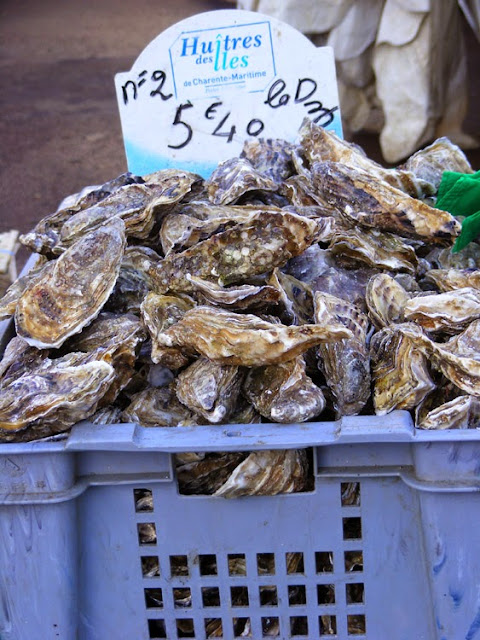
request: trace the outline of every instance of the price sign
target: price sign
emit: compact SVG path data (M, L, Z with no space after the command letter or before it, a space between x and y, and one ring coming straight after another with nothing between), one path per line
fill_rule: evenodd
M220 161L240 154L245 140L259 137L295 140L300 126L305 116L342 136L333 51L330 47L317 48L302 34L283 22L254 12L235 10L220 10L197 15L180 22L163 32L144 49L129 71L115 75L115 85L129 171L141 175L164 168L175 167L193 171L207 178Z

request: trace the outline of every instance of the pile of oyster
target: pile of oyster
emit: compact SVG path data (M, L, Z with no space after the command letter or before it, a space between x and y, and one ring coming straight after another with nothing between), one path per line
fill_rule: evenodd
M63 433L82 418L100 425L131 421L147 427L213 424L286 423L335 419L349 414L386 414L395 409L411 410L418 428L464 428L476 425L480 407L480 247L474 242L456 255L450 250L462 226L453 216L433 206L443 171L473 172L463 152L444 137L410 157L402 167L387 169L367 158L362 150L307 120L301 127L298 144L262 139L246 142L241 155L221 163L207 181L188 171L167 169L141 177L128 174L65 199L56 212L44 218L20 241L39 256L33 269L13 283L0 303L0 319L14 317L15 332L0 363L0 441L28 441ZM177 473L183 492L229 496L304 490L309 462L306 450L178 454Z

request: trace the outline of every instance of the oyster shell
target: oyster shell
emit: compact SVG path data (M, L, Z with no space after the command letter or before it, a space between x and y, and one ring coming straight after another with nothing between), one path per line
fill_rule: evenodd
M226 498L231 498L248 495L275 495L279 493L289 493L302 491L306 484L307 478L307 459L305 450L267 450L253 452L242 462L238 465L224 484L215 491L214 495Z
M113 220L108 224L83 237L61 256L44 267L39 275L29 282L18 301L15 316L16 333L31 345L41 348L58 347L70 336L77 333L97 316L112 291L119 273L125 245L124 223L120 220Z
M400 323L404 321L404 310L405 306L410 299L410 295L401 284L397 282L394 278L387 274L382 273L374 276L368 281L366 292L366 302L370 319L376 328L382 328L396 323Z
M433 283L440 291L444 292L456 290L468 287L475 289L480 289L480 269L432 269L427 272L425 276L425 281Z
M406 320L412 321L421 326L428 332L442 332L450 334L458 333L468 326L472 321L480 318L480 290L468 287L442 293L415 297L407 301L404 308L404 316Z
M245 458L246 454L242 452L222 452L218 453L209 453L201 460L179 463L176 467L176 475L178 482L180 493L188 495L197 494L203 494L210 495L216 492L227 480L235 469Z
M54 360L46 358L35 368L12 380L2 390L0 397L0 440L29 440L36 439L64 431L80 420L94 414L98 404L108 390L115 377L114 367L104 361L96 361L86 362L82 353L83 362L76 353Z
M431 242L450 242L460 233L461 225L451 214L431 207L424 202L411 197L386 183L372 181L372 176L366 172L336 162L323 162L313 164L312 171L315 188L322 191L330 204L337 207L339 215L346 225L353 226L358 225L376 228L380 230L395 233L401 236L414 238Z
M201 415L210 423L228 422L235 409L245 373L236 366L226 365L215 363L203 357L201 357L177 375L176 392L180 402L196 413Z
M416 330L421 333L421 329L412 323L384 328L372 336L370 350L372 365L372 376L374 384L373 397L374 408L377 415L384 415L395 409L412 409L422 401L428 393L436 388L428 369L428 361L423 349L420 348ZM407 327L415 330L412 334L402 331Z
M182 347L196 352L220 363L244 366L259 366L287 361L304 352L309 348L322 342L337 340L351 336L351 332L342 325L331 323L327 325L315 324L290 327L265 321L254 315L248 314L242 315L211 307L199 306L190 310L178 321L158 336L159 342L168 347Z
M157 364L159 363L173 369L177 369L189 363L189 357L179 349L173 346L165 346L164 342L161 340L161 336L166 329L181 319L187 311L194 307L194 302L187 297L161 295L150 292L145 298L141 305L141 312L142 318L148 330L152 340L151 357L152 361Z
M219 163L217 167L206 182L207 191L209 200L214 204L228 204L236 202L242 195L250 191L259 190L276 191L278 187L277 183L254 168L253 166L247 159L235 157Z
M320 388L313 383L306 373L304 360L301 355L294 359L280 364L250 369L243 386L243 393L261 415L274 422L285 423L291 423L304 422L321 414L325 407L325 398Z
M366 404L370 396L370 361L367 343L369 328L368 318L355 305L334 296L321 292L315 292L314 296L315 318L316 323L339 324L344 326L351 331L352 337L329 344L322 344L317 347L317 351L319 359L319 369L324 373L327 384L332 393L334 408L338 416L358 414Z
M459 252L453 254L450 247L441 248L437 246L429 252L426 259L430 266L430 268L447 269L480 269L480 245L474 242L472 242Z
M6 346L3 356L0 362L0 390L12 381L29 371L34 370L48 355L48 350L39 350L29 345L26 341L19 337L14 336Z
M294 173L291 156L294 145L282 139L258 138L245 141L239 157L247 159L256 170L276 183L280 183Z
M116 424L121 422L121 414L122 412L120 408L115 406L107 406L98 410L91 416L87 419L93 424L102 425L112 424Z
M253 216L250 222L237 225L233 228L217 234L178 254L170 254L151 270L151 274L155 281L155 291L162 294L171 291L191 293L195 289L187 276L195 276L205 279L217 280L220 284L227 285L243 281L249 277L267 272L285 263L290 258L299 254L316 241L319 226L316 221L293 214L270 210L259 213Z
M338 218L337 208L330 205L322 195L322 193L315 190L310 176L302 175L294 175L283 182L280 187L280 193L286 196L293 206L300 208L315 206L319 208L323 215Z
M281 319L287 324L293 324L297 325L313 323L314 308L313 305L313 294L310 287L305 283L288 274L285 274L276 267L267 282L279 292L280 300L284 307L284 311L281 315Z
M281 297L280 291L272 285L240 285L229 287L228 288L201 278L187 275L187 279L196 287L197 298L204 302L235 310L242 310L264 308L278 304Z
M121 417L123 422L133 422L145 427L166 426L166 427L183 426L189 426L199 424L197 416L177 400L174 385L172 384L167 387L149 388L143 390L133 395L130 403L123 411Z

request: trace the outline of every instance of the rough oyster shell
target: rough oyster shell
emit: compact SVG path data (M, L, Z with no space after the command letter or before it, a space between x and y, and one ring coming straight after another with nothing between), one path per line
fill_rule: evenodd
M176 381L176 393L180 402L196 413L201 415L210 423L228 422L235 409L245 373L237 366L225 365L212 362L206 358L201 357L180 373Z
M314 310L313 303L313 294L310 287L305 283L288 274L284 273L277 268L272 273L267 282L277 290L284 308L281 318L286 324L293 324L297 325L313 323Z
M28 285L33 283L33 279L39 276L48 262L44 256L39 256L34 266L29 270L27 274L16 279L7 289L4 296L0 300L0 321L7 319L14 315L17 306L18 300Z
M323 193L331 205L337 207L339 214L346 224L350 226L360 225L370 227L404 236L432 242L450 242L460 233L461 225L451 214L431 207L424 202L411 197L386 183L373 181L371 174L336 162L323 162L313 164L312 171L315 187Z
M480 290L469 287L458 289L442 293L415 297L407 301L404 308L404 316L406 320L412 321L421 326L428 332L444 332L450 334L458 333L467 327L472 321L480 318Z
M291 156L294 145L282 139L270 139L258 138L245 141L240 156L242 158L246 158L256 170L276 183L280 183L294 173Z
M442 292L457 290L466 287L470 287L474 289L480 289L480 269L457 269L451 268L449 269L432 269L427 272L425 276L425 281L433 283Z
M256 214L249 223L239 224L233 228L217 234L178 254L170 254L157 265L153 267L151 274L155 281L155 291L162 294L171 291L191 293L195 289L187 276L196 276L201 278L215 280L224 285L232 284L243 281L249 277L267 272L283 264L290 258L299 254L316 241L319 227L315 220L306 218L290 213L286 213L270 210Z
M280 193L286 196L293 206L300 208L314 206L318 206L325 216L332 216L338 219L338 215L336 207L330 205L322 195L322 193L317 191L314 187L310 176L304 175L294 175L284 181L280 187Z
M365 299L368 309L368 313L371 320L375 327L380 328L386 327L392 324L404 322L404 310L405 306L410 299L410 295L401 284L397 282L394 278L387 274L382 274L374 275L368 282Z
M447 429L463 429L476 427L480 419L480 399L474 396L466 395L451 382L445 381L422 401L415 409L415 424L417 428L442 430Z
M410 323L385 328L373 335L370 346L372 366L372 376L374 384L373 399L376 414L383 416L394 409L412 409L422 401L424 397L436 387L432 379L428 370L428 361L415 336L403 332L401 328L409 327L413 328L421 333L421 329Z
M278 304L281 297L280 291L272 285L240 285L229 287L224 287L216 283L193 276L187 276L190 282L196 287L197 298L204 302L235 310L242 310L264 308Z
M22 337L31 345L41 348L58 347L70 336L77 333L97 316L112 291L119 273L125 245L124 223L117 219L83 237L56 260L46 265L39 276L28 283L17 304L15 319L17 334Z
M429 252L426 259L430 266L430 268L447 269L480 269L480 245L474 242L472 242L459 252L453 254L450 247L443 247L445 248L436 247Z
M3 356L0 362L0 390L14 380L27 372L34 370L48 355L48 350L40 350L30 346L26 341L19 337L14 336L6 346Z
M121 422L121 416L122 412L120 408L115 406L106 406L96 411L93 415L88 418L88 421L93 424L102 425L112 424L116 424Z
M333 394L333 405L338 416L358 414L366 404L370 396L370 361L367 343L369 328L368 318L354 305L344 300L322 292L315 292L314 296L315 318L316 323L341 324L351 331L352 337L329 344L323 344L316 347L319 358L319 368L324 373L327 384Z
M313 383L306 373L304 360L301 355L294 359L280 364L250 369L243 386L243 393L261 415L274 422L285 423L291 423L304 422L321 414L325 407L325 398L320 388Z
M195 461L181 462L176 466L176 475L178 482L180 493L188 495L197 494L203 494L210 495L216 492L227 480L236 467L245 459L246 454L242 452L222 452L207 454L204 459Z
M307 479L307 459L305 450L281 450L273 451L267 450L253 452L242 462L238 465L225 483L215 491L214 495L226 498L231 498L248 495L275 495L279 493L290 493L300 491L305 487Z
M327 325L315 324L290 327L265 321L252 314L237 314L216 308L199 306L190 310L178 321L158 336L159 342L168 347L183 347L201 354L212 360L226 364L245 366L259 366L283 362L293 358L319 343L338 340L352 336L351 332L342 325L332 323Z
M276 191L278 187L277 183L254 168L252 164L244 158L235 157L221 162L212 173L206 184L209 200L214 204L227 204L234 203L241 196L250 191L259 190Z
M174 384L167 387L149 388L143 390L133 395L130 403L122 413L121 417L123 422L134 422L146 427L165 426L169 427L180 426L189 426L199 424L198 417L185 406L179 402L176 396Z

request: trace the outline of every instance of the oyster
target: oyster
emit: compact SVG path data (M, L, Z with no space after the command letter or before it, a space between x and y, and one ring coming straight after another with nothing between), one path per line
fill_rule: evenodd
M315 318L316 323L339 324L344 326L351 331L352 337L329 344L322 344L317 347L317 351L319 359L319 369L324 373L327 384L333 394L333 405L338 416L358 414L366 404L370 396L370 361L367 343L369 328L368 318L355 305L334 296L321 292L315 292L314 296Z
M250 222L238 225L221 233L215 235L178 254L170 254L157 265L152 268L151 274L155 281L155 291L162 294L171 291L191 293L195 289L187 276L195 276L205 279L216 279L220 284L227 285L243 281L249 277L267 272L285 263L290 258L299 254L316 241L319 228L316 221L290 213L284 213L271 210L259 213L253 216Z
M304 422L319 415L325 409L325 398L320 388L313 383L306 373L304 360L301 355L294 359L280 364L254 368L249 371L243 386L243 393L261 415L274 422L285 423L291 423Z
M480 245L474 242L473 241L459 252L453 254L450 247L443 247L445 248L436 247L429 252L426 259L430 266L430 269L434 268L443 269L480 269Z
M275 495L279 493L289 493L303 491L307 481L307 459L305 450L268 450L253 452L238 465L225 483L215 491L214 495L226 498L231 498L248 495Z
M175 168L173 169L164 169L142 176L146 184L155 194L155 207L175 204L184 198L192 189L193 185L203 185L203 178L198 174Z
M176 347L166 346L161 339L161 336L165 330L173 324L179 321L187 311L194 307L194 302L187 297L160 295L150 292L145 298L141 306L141 312L142 318L148 330L152 340L151 357L152 361L157 364L159 363L173 369L177 369L186 365L189 361L189 357Z
M373 324L378 328L386 327L392 324L404 322L404 310L405 306L410 299L410 295L401 284L397 282L394 278L387 274L382 273L374 276L369 280L366 291L366 301L369 316Z
M235 409L245 373L237 366L225 365L212 362L206 358L201 357L179 374L177 378L176 390L177 396L180 402L196 413L201 415L210 423L228 422Z
M421 411L417 413L416 427L423 429L459 429L477 427L480 420L480 402L479 398L469 395L461 395L437 407L424 414Z
M108 390L115 377L114 367L104 361L95 361L87 362L82 354L83 360L76 354L70 354L65 357L54 360L46 358L36 367L13 380L3 388L0 397L0 440L29 440L36 439L67 430L76 422L94 414L98 404Z
M256 170L276 183L280 183L294 173L291 155L294 145L281 139L270 139L258 138L245 141L243 147L240 157L247 159Z
M17 304L15 319L17 334L22 337L31 345L41 348L58 347L70 336L77 333L97 316L112 291L119 273L125 245L124 223L120 220L112 220L109 224L99 228L82 238L60 257L45 266L40 275L28 283Z
M407 301L404 308L404 316L406 320L412 321L421 326L428 332L442 332L450 334L458 333L468 326L472 321L480 318L480 290L468 287L442 293L415 297Z
M16 279L7 289L4 296L0 300L0 321L9 318L14 315L17 305L18 300L29 283L32 284L34 278L38 277L41 273L42 270L47 263L45 256L39 256L34 266L29 270L27 274Z
M29 371L34 370L48 355L48 350L40 350L30 346L24 339L14 336L6 346L3 356L0 362L0 390L12 381Z
M244 158L235 157L221 162L212 173L206 184L209 200L214 204L228 204L236 202L242 195L250 191L261 190L276 191L278 187L277 183L254 168L252 164Z
M450 242L460 233L461 225L451 214L431 207L425 203L410 196L384 182L375 182L367 172L334 162L323 162L313 164L312 171L315 187L322 192L330 204L337 207L341 219L349 226L360 225L394 233L401 236L414 238L431 242Z
M318 207L324 216L332 216L338 219L337 209L329 204L322 194L314 188L311 178L304 175L294 175L284 181L280 187L280 193L286 196L293 206L300 208L314 206Z
M370 349L372 365L372 376L374 384L373 401L376 415L384 415L395 409L412 409L422 401L428 393L436 388L428 369L428 361L423 349L421 349L417 337L417 329L421 334L421 329L412 323L387 327L374 334L371 340ZM416 330L412 334L403 330L408 327Z
M101 425L112 424L116 424L121 422L121 414L122 412L120 408L115 406L107 406L98 410L91 416L87 419L93 424Z
M397 235L372 229L365 229L353 228L351 229L337 229L333 235L329 248L330 253L336 257L336 265L351 268L363 264L371 267L395 271L404 271L414 275L418 264L414 248L405 242Z
M427 272L425 276L425 281L433 283L442 292L457 290L466 287L480 290L480 269L458 269L452 268L450 269L432 269Z
M270 285L250 285L246 284L229 287L224 287L213 282L192 276L187 276L187 278L196 288L197 297L207 303L235 310L244 310L256 308L263 308L278 304L281 295L278 289Z
M246 454L242 452L221 452L219 453L209 453L202 459L194 461L182 462L176 465L176 476L178 481L180 493L188 495L195 494L203 494L210 495L216 492L227 480L236 467L245 459Z
M178 321L158 336L160 343L168 347L182 347L196 352L220 363L244 366L259 366L287 361L302 353L312 346L325 342L337 340L351 336L350 330L341 325L333 323L327 325L315 324L290 327L265 321L254 315L248 314L242 315L211 307L199 306L190 310Z
M313 294L310 287L305 283L288 274L284 273L277 268L272 273L268 282L272 286L279 292L280 300L284 307L284 311L281 315L282 320L284 319L285 323L299 325L312 323L314 314L313 301Z
M168 427L197 425L199 423L196 415L178 401L173 384L166 387L152 388L148 388L133 395L130 403L123 411L121 417L123 422L134 422L146 427L164 426Z

